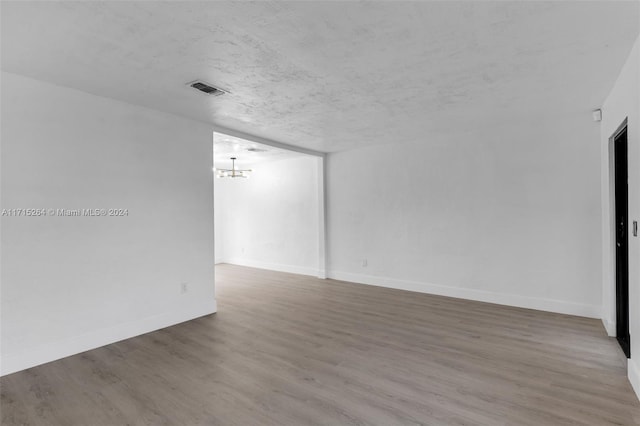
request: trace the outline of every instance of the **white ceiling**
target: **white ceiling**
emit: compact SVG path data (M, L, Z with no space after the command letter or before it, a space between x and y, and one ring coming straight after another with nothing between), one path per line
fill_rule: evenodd
M322 151L332 151L373 144L425 140L425 134L473 130L507 121L542 120L564 114L585 113L585 120L590 120L590 110L601 106L638 34L639 2L534 2L510 1L488 2L142 2L5 2L1 3L2 66L4 70L208 122L290 144ZM185 86L186 82L200 78L232 92L221 97L209 97Z
M305 155L296 152L290 151L244 139L220 133L214 131L214 166L221 168L231 168L231 157L237 157L236 166L240 168L262 162L267 161L273 161L301 156Z

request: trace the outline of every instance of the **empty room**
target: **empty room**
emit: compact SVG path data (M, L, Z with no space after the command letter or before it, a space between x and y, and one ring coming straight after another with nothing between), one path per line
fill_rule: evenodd
M640 1L0 1L0 424L9 426L222 425L640 425Z

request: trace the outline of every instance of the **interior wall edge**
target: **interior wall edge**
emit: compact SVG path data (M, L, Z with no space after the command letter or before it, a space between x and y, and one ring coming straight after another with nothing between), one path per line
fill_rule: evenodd
M58 341L35 348L27 348L16 353L5 354L0 361L0 376L3 376L80 353L151 332L204 316L217 313L217 303L215 299L210 299L205 302L186 305L177 310L149 317L145 319L122 323L115 326L103 328L92 332Z
M591 318L600 319L601 311L600 306L577 303L559 300L530 297L518 295L491 292L467 288L447 286L445 285L413 281L336 271L330 271L328 277L332 279L349 282L430 294L509 306Z
M615 337L616 335L616 323L615 319L607 318L602 317L601 320L606 331L608 336L611 337Z

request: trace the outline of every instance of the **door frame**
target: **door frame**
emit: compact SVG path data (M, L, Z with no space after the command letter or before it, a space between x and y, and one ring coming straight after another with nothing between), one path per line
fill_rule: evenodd
M630 359L630 316L629 307L630 303L629 290L629 268L629 241L632 227L629 222L629 183L628 136L628 127L624 125L616 130L611 139L612 143L614 168L613 172L614 178L614 211L613 215L615 251L614 257L615 285L615 296L616 338L626 357ZM618 222L621 216L623 217L624 228L624 240L619 240L619 226ZM626 294L625 306L621 304L620 296ZM626 276L626 280L619 278L618 272ZM618 211L618 206L622 204L625 211ZM623 243L623 251L618 248L619 243ZM625 174L620 174L617 165ZM620 138L624 134L624 143ZM623 323L617 322L621 319Z
M628 117L625 117L608 139L605 153L607 161L607 182L606 189L608 193L606 201L603 206L604 231L603 246L604 250L603 254L606 259L603 265L604 269L603 271L604 279L603 288L604 292L603 296L604 310L603 322L609 336L615 338L617 329L616 318L616 228L615 205L615 170L614 143L615 139L624 129L628 127Z

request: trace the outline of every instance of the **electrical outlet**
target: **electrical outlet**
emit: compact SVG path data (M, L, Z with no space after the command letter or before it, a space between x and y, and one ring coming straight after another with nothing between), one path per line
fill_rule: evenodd
M187 293L188 291L188 283L184 282L180 284L180 293L183 294Z
M367 259L363 259L362 262L362 267L367 267L368 265L368 261Z

